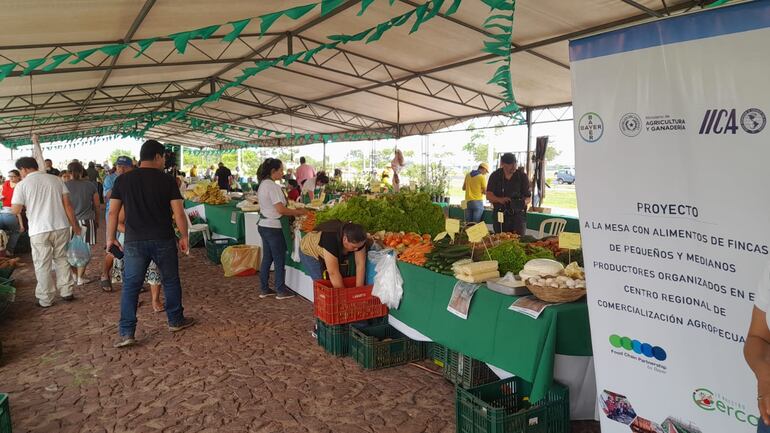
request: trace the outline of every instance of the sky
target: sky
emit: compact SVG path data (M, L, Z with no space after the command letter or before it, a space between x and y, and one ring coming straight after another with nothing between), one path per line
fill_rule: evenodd
M452 152L456 156L442 160L447 165L470 165L467 160L458 161L462 154L461 149L470 139L472 131L456 131L454 132L439 132L423 136L413 136L402 138L397 143L399 148L405 151L411 150L415 152L414 159L420 162L423 143L431 149L432 161L436 161L435 154L443 152ZM65 168L66 164L73 159L104 163L115 149L125 149L133 152L133 156L138 156L142 141L129 138L117 138L113 140L63 149L46 150L46 144L42 145L44 157L52 159L56 167ZM533 150L535 137L547 135L551 138L550 145L556 147L561 153L553 163L566 165L574 167L574 141L572 121L561 121L533 125ZM498 136L493 129L484 130L488 140L494 147L495 152L514 152L526 150L526 126L512 126L502 128ZM327 155L332 163L342 162L350 150L361 149L366 155L371 150L372 142L355 142L353 143L328 143L327 148ZM16 157L31 155L31 146L13 152L3 147L0 151L0 168L4 174L11 168ZM321 143L299 147L300 153L320 161L323 156L323 146ZM379 140L372 143L379 149L391 148L396 145L396 140ZM464 126L468 123L454 127ZM56 145L62 143L50 143Z

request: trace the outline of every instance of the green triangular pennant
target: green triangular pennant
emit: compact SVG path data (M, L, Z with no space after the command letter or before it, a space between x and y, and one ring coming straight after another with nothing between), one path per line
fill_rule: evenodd
M251 18L246 19L227 23L234 28L221 40L224 42L231 42L238 38L240 34L244 31L245 27L251 22Z
M116 56L120 54L127 46L126 44L113 44L115 45L110 45L104 46L99 49L100 51L108 56Z
M300 57L304 54L306 53L302 52L288 56L285 57L283 61L284 66L288 66L296 61Z
M44 67L42 71L48 72L55 69L62 63L67 59L73 55L71 53L62 54L58 55L52 57L52 62Z
M446 16L450 16L455 13L458 9L460 5L462 0L454 0L451 6L449 7L445 13Z
M393 24L388 22L384 23L381 23L377 25L375 30L373 34L366 40L366 44L375 41L379 40L384 33L391 28Z
M92 49L83 50L76 53L75 54L77 58L71 62L69 63L72 64L77 64L89 57L92 54L98 50L98 48L90 48Z
M156 38L151 38L142 40L137 42L137 46L138 45L140 49L134 57L134 58L138 58L139 57L155 42L160 38L154 37Z
M444 0L433 0L432 5L431 11L424 17L423 22L427 21L433 18L437 15L441 8L443 4Z
M37 59L28 60L27 62L27 66L22 72L22 76L25 76L29 74L42 64L46 62L47 58L39 58Z
M17 63L10 63L8 64L0 65L0 81L1 81L9 75L17 65Z
M263 34L267 32L277 19L283 15L283 11L279 11L281 12L277 12L260 16L260 34Z
M368 7L375 1L373 0L363 0L361 4L361 9L359 13L356 15L361 16L365 13L365 12Z
M322 0L321 5L321 16L325 16L326 15L335 9L339 6L345 1L343 0Z
M409 33L411 34L417 31L425 19L425 14L427 11L428 3L422 5L415 9L416 19L414 24Z
M295 20L300 18L312 10L316 7L318 3L308 4L309 5L300 6L289 9L283 11L285 15Z

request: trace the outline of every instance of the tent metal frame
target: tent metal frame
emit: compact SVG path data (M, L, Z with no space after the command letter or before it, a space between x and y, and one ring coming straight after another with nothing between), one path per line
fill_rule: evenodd
M348 90L307 99L281 94L248 83L227 89L221 100L227 108L209 103L190 112L191 117L226 123L234 127L223 133L230 138L251 142L256 146L295 145L307 144L304 139L288 140L250 137L237 128L256 128L303 134L384 133L397 137L424 134L451 127L471 118L498 116L504 103L500 96L487 93L438 77L438 73L493 59L494 55L484 55L423 70L417 70L353 52L340 46L331 51L329 56L299 63L301 68L275 67L290 77L294 74L342 86ZM118 66L118 55L98 62L84 61L88 66L65 65L50 72L34 71L29 78L33 89L35 76L101 71L105 72L95 87L0 96L0 117L36 114L38 118L54 112L64 115L113 115L127 117L132 114L179 110L196 100L207 96L231 82L224 75L247 63L276 57L276 53L287 53L314 48L323 42L302 34L357 4L361 0L349 0L326 16L315 18L286 33L266 33L263 39L257 39L258 34L243 34L230 44L204 44L191 40L187 49L197 51L206 58L184 61L175 60L173 45L169 44L167 55L159 59L142 53L142 62ZM513 63L518 55L531 55L567 70L569 65L538 52L537 48L606 30L705 6L710 1L690 0L672 6L662 0L660 9L652 9L633 0L618 0L643 13L604 24L524 44L512 44ZM413 123L401 123L336 107L336 99L354 94L368 94L393 102L394 112L397 105L414 107L431 114L435 119ZM109 85L108 81L115 70L187 66L191 65L225 65L214 73L204 77L124 85ZM117 41L93 41L0 46L0 58L10 59L2 54L15 50L48 49L48 54L74 52L96 45L134 42L137 32L157 1L146 0L123 38ZM26 136L33 128L40 134L78 131L111 124L119 120L69 119L36 126L30 121L0 122L0 139ZM226 143L190 128L190 124L173 121L150 130L147 136L196 147L230 147ZM529 129L551 110L568 106L570 101L542 107L523 107ZM399 95L439 101L445 106L471 109L471 114L462 116ZM439 13L438 18L488 37L486 31L454 17ZM228 55L229 48L236 43L248 46L248 54L240 56ZM412 8L420 4L413 0L398 0ZM556 120L566 120L565 116L555 116ZM14 71L11 76L19 76L22 72ZM126 50L122 55L131 55L132 51ZM366 84L353 85L350 81Z

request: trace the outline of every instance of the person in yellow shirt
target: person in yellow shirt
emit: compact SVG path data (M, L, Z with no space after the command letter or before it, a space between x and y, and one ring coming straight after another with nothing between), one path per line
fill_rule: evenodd
M190 170L190 174L189 172L191 178L197 178L198 174L197 173L197 165L194 164Z
M466 175L464 182L463 189L465 191L466 211L466 223L477 223L482 220L484 208L484 199L487 186L487 175L489 172L489 167L487 163L481 163L477 169L472 171Z

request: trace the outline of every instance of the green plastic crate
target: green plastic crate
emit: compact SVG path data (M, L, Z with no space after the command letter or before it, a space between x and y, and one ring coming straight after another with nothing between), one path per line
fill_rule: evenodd
M555 382L544 398L534 404L529 403L527 395L531 386L518 377L513 377L466 390L456 386L456 420L458 433L568 433L570 429L569 404L569 392L567 388Z
M483 362L458 352L447 349L446 360L444 371L444 377L455 385L465 388L472 388L481 385L499 380L498 376Z
M207 256L209 260L218 265L221 264L221 256L224 250L228 247L237 244L237 241L229 238L224 238L220 239L213 239L209 240L206 244Z
M390 325L385 324L371 326L361 329L351 326L350 353L352 358L356 360L364 369L371 370L401 365L426 358L429 345L425 343L409 339Z
M12 427L10 413L10 409L9 402L7 394L0 393L0 433L12 433Z
M433 362L438 366L442 368L442 369L446 367L447 363L447 359L448 351L447 347L440 344L434 342L431 350L432 358Z
M317 318L316 321L316 334L318 345L322 346L326 352L336 356L348 356L350 353L350 327L353 326L360 328L364 328L369 326L387 324L387 317L382 317L349 324L337 325L330 325Z

